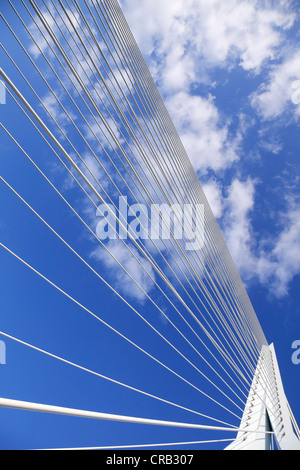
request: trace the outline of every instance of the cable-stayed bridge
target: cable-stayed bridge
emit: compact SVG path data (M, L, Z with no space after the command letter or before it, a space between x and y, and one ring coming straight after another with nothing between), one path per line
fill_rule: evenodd
M1 79L5 92L5 104L0 111L14 108L8 120L1 119L1 144L7 159L13 155L1 177L1 190L11 209L23 214L27 237L0 240L1 251L31 315L21 329L22 313L12 308L1 328L1 339L15 346L19 360L27 353L44 370L58 368L60 377L55 386L43 383L37 370L16 389L3 384L0 402L8 420L17 423L22 413L41 415L42 434L48 426L48 415L77 421L97 431L96 443L78 445L74 438L72 448L123 449L152 448L300 449L299 430L286 398L273 345L269 345L199 181L117 0L6 1L1 6ZM60 439L60 448L70 447L69 440ZM52 313L45 317L39 310L40 306ZM80 355L83 340L86 355ZM96 397L88 387L98 391ZM32 289L35 296L25 295ZM50 438L46 448L52 447Z

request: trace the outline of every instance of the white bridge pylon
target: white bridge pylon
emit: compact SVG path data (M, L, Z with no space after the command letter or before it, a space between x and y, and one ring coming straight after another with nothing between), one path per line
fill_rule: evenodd
M231 410L210 395L213 386L239 408L237 419L243 414L240 426L223 427L120 415L0 398L0 407L135 424L184 428L223 436L227 431L229 439L219 439L194 443L198 444L235 441L225 449L267 449L274 448L300 450L300 432L287 402L273 345L269 346L197 175L127 22L118 0L88 1L82 0L47 2L34 0L18 2L7 0L8 21L1 12L1 23L6 29L7 46L0 44L6 57L0 72L0 104L6 103L6 92L14 122L9 119L10 130L0 121L0 131L5 133L4 147L27 159L29 178L23 177L26 184L33 178L39 178L66 209L70 217L80 223L80 228L114 264L114 272L108 263L104 271L102 256L95 267L86 259L29 204L11 183L0 176L0 185L15 198L68 250L111 295L111 305L118 319L116 299L137 318L137 328L146 326L162 342L201 375L201 389L182 375L124 333L105 321L99 313L88 308L25 259L0 241L0 250L11 256L74 305L113 333L122 341L188 385L232 414ZM202 403L206 415L81 366L0 331L1 335L52 358L149 398L219 422L218 416L206 416L211 408ZM177 211L154 213L157 227L151 225L152 206L165 207L166 203L169 209L186 205L196 208L195 217L188 218L187 233L196 237L196 251L183 246L176 231ZM72 200L82 201L81 208L88 207L99 214L99 203L108 209L107 227L112 228L112 240L120 240L120 255L94 231L94 223L72 205ZM244 389L241 398L226 380L232 369L247 390L254 374L245 411L218 386L224 384L244 403ZM152 321L138 306L135 288L171 329L168 338ZM151 226L160 237L152 236L144 240L131 230L126 217L132 201L138 204L140 216L136 217L141 233ZM110 277L118 279L119 273L132 283L133 291L124 293L120 282L110 282ZM74 185L74 195L64 196L59 189L65 177ZM126 188L126 215L114 205L115 194L123 195ZM190 347L200 355L204 371L184 354ZM0 342L0 362L5 363L5 344ZM38 153L29 145L27 133L32 132L32 142L37 143ZM195 338L201 342L204 355L192 344ZM55 182L54 173L45 174L57 166L61 172ZM37 153L45 155L41 168L35 159ZM172 342L179 334L180 344L184 340L184 350ZM214 382L215 376L206 377L206 371L216 374L223 384ZM169 239L164 228L172 226ZM153 289L145 289L144 278ZM53 203L49 192L48 208ZM189 340L184 331L194 336ZM120 237L120 230L127 238ZM71 16L70 2L74 11Z
M0 398L0 407L77 417L140 424L194 429L219 432L220 431L237 432L237 436L225 450L272 450L276 448L280 450L300 450L300 432L285 395L278 365L273 345L263 347L256 369L243 415L239 428L228 428L213 426L149 419L82 410L15 400Z
M273 343L269 346L263 346L249 394L240 426L241 431L238 432L237 437L225 450L271 450L275 448L282 450L300 450L300 432L289 405L285 394L280 372ZM257 429L257 433L247 432L248 429Z

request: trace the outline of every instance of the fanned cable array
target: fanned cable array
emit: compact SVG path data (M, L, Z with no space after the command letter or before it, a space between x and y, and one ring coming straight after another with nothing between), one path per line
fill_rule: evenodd
M78 248L71 236L64 237L47 216L31 204L14 183L1 175L1 191L9 192L39 223L111 293L111 310L116 299L124 304L126 311L155 336L163 351L169 351L164 360L151 342L147 347L133 334L123 329L123 317L119 327L88 306L45 273L36 263L4 242L0 242L1 250L89 316L145 360L155 362L158 385L161 377L179 382L199 396L197 408L182 395L178 401L168 398L165 390L154 392L118 378L118 368L112 376L60 356L7 331L1 331L2 337L105 381L111 382L131 392L134 402L136 394L182 413L182 421L149 416L147 406L139 418L130 417L125 405L122 413L104 415L100 411L91 416L75 410L42 409L51 412L156 426L185 427L214 433L209 437L180 442L169 441L169 445L197 445L217 443L222 447L238 430L262 348L267 342L254 310L199 181L117 0L7 1L1 15L1 55L6 65L0 71L10 105L14 107L14 124L26 122L37 146L43 149L47 164L44 168L31 152L27 139L23 142L13 126L1 124L1 133L30 167L34 178L48 187L59 201L66 206L70 219L77 220L102 264L101 268L88 256L84 244ZM118 442L106 447L100 442L98 448L122 448L167 446L167 442L152 444L141 439L139 443ZM1 405L34 410L27 402L9 402L3 399ZM106 239L100 236L96 223L105 220ZM262 370L267 384L269 371ZM67 181L71 191L66 191L64 185Z

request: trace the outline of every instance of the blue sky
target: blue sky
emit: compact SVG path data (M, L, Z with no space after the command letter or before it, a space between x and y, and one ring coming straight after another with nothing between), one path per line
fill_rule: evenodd
M299 366L292 362L292 343L300 338L299 306L300 272L299 136L300 101L296 92L300 75L299 28L300 21L297 1L265 1L175 0L171 2L154 0L122 0L123 10L210 203L268 341L274 342L286 392L296 419L300 422L300 406L298 400L300 389ZM2 249L1 255L1 330L45 350L125 383L235 424L239 421L202 396L199 407L199 394L144 356L136 352L100 322L77 306ZM83 305L134 341L210 393L212 389L152 332L122 300L70 252L1 181L2 211L0 225L1 242L12 250ZM150 294L167 316L172 315L164 297L119 243L110 242L109 249L143 287L144 293L134 285L105 252L99 248L90 234L1 128L1 176L130 303L185 352L193 360L195 356L169 327L163 316L143 294ZM2 397L124 414L196 422L199 417L148 398L56 361L6 338L6 365L0 365ZM206 439L205 434L179 430L150 429L48 416L1 410L1 448L26 448L110 445L134 443L192 441ZM83 218L95 228L97 221L94 207L84 199L69 175L8 94L6 104L0 106L1 122ZM89 166L115 201L112 185L93 161L86 147L66 118L39 74L1 20L1 42L20 68ZM78 114L13 11L8 2L2 1L1 11L76 123L80 122ZM54 124L1 48L1 67L52 129ZM21 3L17 0L14 4L56 72L61 73L56 61ZM100 137L100 130L89 120L91 128L84 125L81 129L94 152L99 153L105 169L113 170L104 153L112 148L107 142L101 150L91 129ZM77 94L62 72L62 80L72 97ZM63 139L73 158L80 163L67 141ZM76 69L85 81L84 72L76 62ZM144 265L155 279L153 267ZM121 184L119 175L114 174L114 182Z

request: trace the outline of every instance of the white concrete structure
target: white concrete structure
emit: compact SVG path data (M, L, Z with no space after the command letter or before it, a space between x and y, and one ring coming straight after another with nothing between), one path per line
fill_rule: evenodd
M290 408L284 390L273 343L272 345L263 347L251 387L240 427L244 430L238 432L236 440L227 447L227 450L271 450L275 447L281 450L300 450L300 433ZM247 433L247 429L257 429L258 433ZM260 431L266 431L265 436Z

